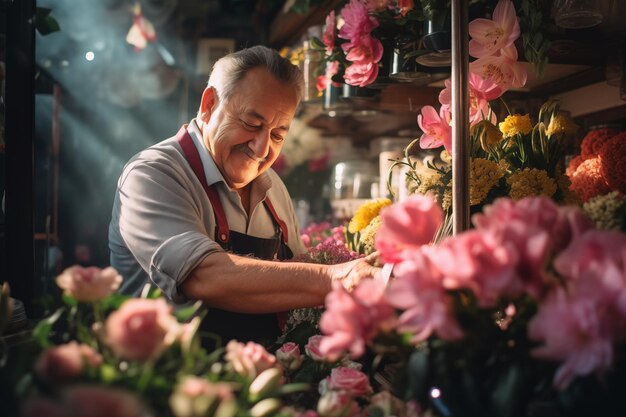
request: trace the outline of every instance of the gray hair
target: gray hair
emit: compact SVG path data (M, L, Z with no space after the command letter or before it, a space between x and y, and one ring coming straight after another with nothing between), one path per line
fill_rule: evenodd
M221 101L227 102L233 95L236 91L238 83L243 79L247 72L255 68L260 67L266 68L277 80L292 86L297 93L298 101L303 97L304 81L302 71L287 59L280 56L277 51L264 46L254 46L230 54L223 57L214 64L208 83L208 85L215 88Z

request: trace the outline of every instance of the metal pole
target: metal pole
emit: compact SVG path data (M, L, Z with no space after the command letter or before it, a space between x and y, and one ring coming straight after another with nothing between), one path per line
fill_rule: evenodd
M452 0L451 5L452 41L452 73L451 77L452 93L451 107L452 111L452 196L453 222L453 233L457 234L469 228L470 221L469 214L469 106L468 80L469 66L468 44L469 40L468 33L468 5L466 0Z

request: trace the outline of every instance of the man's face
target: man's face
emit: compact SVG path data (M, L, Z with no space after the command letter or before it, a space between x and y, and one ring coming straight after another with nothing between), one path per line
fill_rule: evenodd
M228 103L218 102L213 91L205 92L203 96L200 118L205 122L203 129L203 138L219 169L230 187L234 189L242 189L271 166L279 155L283 142L298 105L296 93L292 87L278 81L264 68L255 68L246 74ZM209 106L212 101L216 106ZM208 114L203 112L209 109Z

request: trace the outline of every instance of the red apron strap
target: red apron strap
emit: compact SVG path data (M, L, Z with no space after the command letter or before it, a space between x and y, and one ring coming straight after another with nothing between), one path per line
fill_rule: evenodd
M209 186L207 182L205 173L198 150L194 144L192 139L187 130L187 125L183 125L176 136L179 143L194 173L201 183L203 188L209 199L215 213L217 224L217 234L216 238L223 243L229 242L229 228L225 214L216 189L214 184Z
M286 244L288 240L288 229L286 223L279 217L272 204L269 198L270 197L266 197L264 201L265 204L268 209L272 215L274 219L279 226L282 232L282 235L283 243Z

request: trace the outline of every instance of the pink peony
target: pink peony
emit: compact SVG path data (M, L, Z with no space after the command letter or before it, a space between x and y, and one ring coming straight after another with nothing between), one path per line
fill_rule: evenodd
M53 347L42 352L34 366L35 371L40 378L49 382L65 382L81 374L85 365L92 367L98 367L102 362L102 357L88 345L82 344L78 344L75 340L66 344Z
M369 382L367 375L360 371L349 367L338 367L332 369L330 376L326 378L328 389L330 390L347 392L351 397L364 397L372 394L373 390Z
M348 350L353 358L359 357L364 353L366 343L373 339L379 331L393 327L395 317L393 308L388 305L384 297L384 285L374 280L366 280L359 283L352 293L348 293L342 285L334 285L333 291L326 296L326 309L320 321L320 328L326 336L320 341L320 352L331 361L335 361Z
M425 149L436 148L442 146L452 155L452 139L451 114L448 107L441 106L439 113L431 106L423 106L420 113L417 117L417 122L423 133L419 140L420 148Z
M469 289L475 294L481 306L486 307L494 307L501 296L506 295L514 296L520 294L523 288L516 274L517 256L517 251L505 242L501 243L490 234L482 231L471 230L447 239L438 246L424 248L427 255L443 276L443 287L450 290Z
M298 343L289 342L282 345L275 353L278 360L283 367L284 368L290 370L297 370L302 365L303 359Z
M335 44L335 34L336 24L335 13L333 9L327 16L325 20L325 24L324 31L322 37L322 41L326 48L326 55L330 56L334 50Z
M382 224L375 238L375 248L380 251L381 259L385 262L399 262L406 256L406 252L411 252L432 241L443 220L443 212L432 197L421 195L414 195L400 202L381 209Z
M253 342L249 342L245 344L232 339L227 345L225 358L237 374L246 377L251 381L260 373L270 368L280 366L275 356L267 352L263 346Z
M162 299L140 299L129 299L116 311L109 316L105 324L106 334L106 342L116 356L123 359L144 361L156 358L161 352L175 341L181 329L180 325L171 313L171 307Z
M305 352L309 357L318 362L322 362L326 360L324 355L320 349L320 344L323 338L322 334L309 337L308 342L305 346Z
M612 231L608 231L590 230L571 243L569 247L559 254L554 261L554 267L560 274L573 279L578 277L587 270L597 268L604 266L606 261L610 261L619 266L625 268L623 256L626 246L626 234Z
M609 369L613 359L613 341L607 331L609 319L601 316L601 305L597 305L593 297L568 297L565 291L560 288L551 293L540 307L538 312L529 324L528 333L531 339L543 342L543 345L533 350L532 355L539 358L563 362L555 374L554 385L559 388L564 388L577 376L587 375L594 371Z
M360 45L362 39L369 36L372 31L379 26L378 20L374 17L370 15L367 6L359 0L351 0L341 11L341 15L344 20L344 24L340 29L338 37L349 41L341 45L345 52L353 48Z
M354 86L364 87L372 83L376 78L378 74L378 64L373 62L357 61L346 68L344 75L344 79L347 84Z
M454 318L450 298L442 285L443 277L436 267L422 251L417 250L412 253L412 257L403 261L394 268L396 279L390 283L387 292L387 299L390 304L403 311L398 320L397 328L401 332L407 332L412 335L411 339L413 343L419 343L429 338L431 334L436 333L444 340L455 340L462 337L462 331Z
M94 267L85 268L75 265L64 270L56 279L57 285L63 290L65 294L73 297L82 302L92 302L102 300L117 290L122 282L122 278L113 267L104 268L104 270Z
M469 54L476 58L480 58L496 54L502 49L511 46L520 35L520 29L518 20L513 2L509 0L500 0L495 8L491 19L478 18L469 23L469 34L472 38L469 43Z

